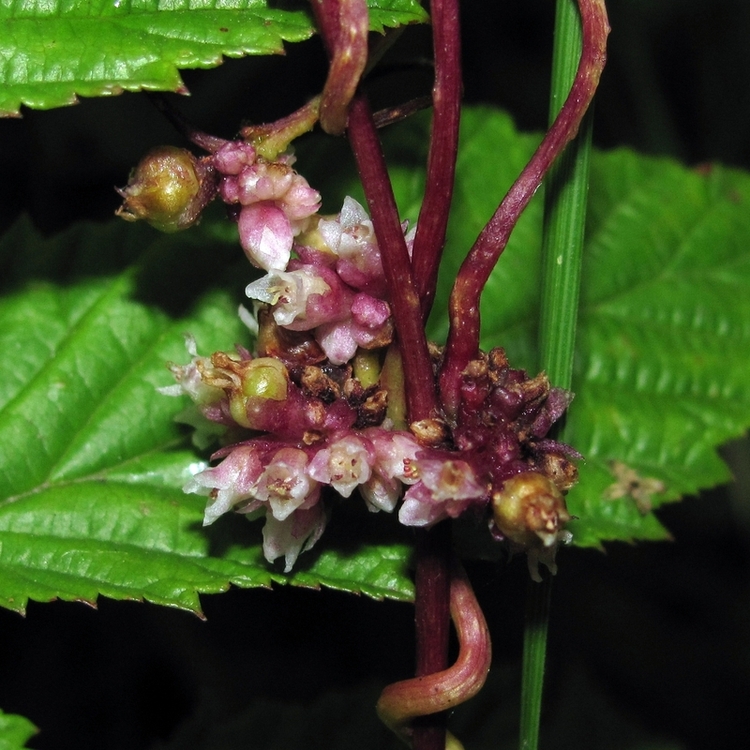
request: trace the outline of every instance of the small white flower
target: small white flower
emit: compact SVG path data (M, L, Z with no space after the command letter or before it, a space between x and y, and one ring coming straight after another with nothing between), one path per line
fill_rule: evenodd
M307 501L309 502L319 494L319 486L306 472L308 458L304 451L295 448L287 447L278 451L260 476L254 489L254 495L258 500L269 503L272 516L279 521L283 521Z
M322 483L331 485L341 496L348 498L357 486L369 480L371 473L371 457L362 440L353 435L348 435L330 444L327 448L320 449L310 463L308 472L311 477Z
M314 294L323 295L330 291L330 286L320 277L307 268L289 271L278 271L272 272L250 284L246 288L245 293L249 298L265 302L273 306L273 318L279 326L288 326L296 320L304 320L309 296Z
M327 519L324 509L319 503L310 508L297 510L290 516L283 520L279 520L268 512L263 530L263 549L265 558L270 562L283 556L285 561L285 572L290 572L300 553L313 547L324 531Z
M156 389L162 394L171 396L188 395L199 407L217 402L223 397L224 393L221 389L205 383L203 377L204 371L213 369L210 358L198 356L196 342L193 336L188 334L185 338L185 344L188 352L191 356L191 362L186 365L170 364L169 368L177 382L173 385L163 387Z
M184 492L211 496L211 500L205 509L203 525L210 525L220 516L228 512L238 504L254 497L254 485L263 470L253 446L240 446L231 452L218 466L204 470L190 479L183 488Z

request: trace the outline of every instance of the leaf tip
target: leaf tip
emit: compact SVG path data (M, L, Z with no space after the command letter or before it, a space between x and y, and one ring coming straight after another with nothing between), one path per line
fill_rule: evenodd
M23 618L26 618L27 612L27 606L28 600L18 603L17 604L14 597L8 597L0 602L0 607L7 609L18 614Z

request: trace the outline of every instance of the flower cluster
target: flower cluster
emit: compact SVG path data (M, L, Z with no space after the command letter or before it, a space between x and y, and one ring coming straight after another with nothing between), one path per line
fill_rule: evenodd
M291 331L309 331L331 363L341 365L351 361L358 349L377 349L389 344L393 334L390 307L385 298L385 280L381 258L371 224L364 209L353 199L347 197L339 217L317 217L295 243L296 258L289 261L285 270L275 270L247 287L246 293L250 298L269 304L276 325Z
M362 430L345 430L336 432L312 445L268 438L251 439L218 452L215 457L224 458L219 465L201 472L188 482L184 491L208 494L211 498L206 508L204 524L211 523L221 515L231 510L247 513L263 512L266 520L264 528L264 554L270 561L284 556L286 572L290 570L300 552L311 547L321 535L327 520L321 497L321 489L327 485L343 497L349 497L358 487L371 510L393 511L400 493L399 481L410 481L413 458L419 448L416 442L405 435L394 441L392 432L379 426ZM397 449L407 447L405 454Z
M562 528L569 518L562 495L575 481L574 451L547 438L550 428L568 406L571 394L551 387L545 375L529 378L524 371L511 369L501 348L482 355L463 371L458 413L453 424L440 423L437 429L396 427L394 405L404 397L380 371L387 351L392 352L393 325L382 259L371 221L362 206L349 197L336 217L319 215L320 197L292 168L293 158L285 153L272 162L259 157L251 144L241 141L222 144L209 158L215 191L236 214L242 247L250 261L267 273L247 286L246 294L254 302L255 314L243 313L257 332L256 351L217 352L209 357L199 356L194 340L188 338L189 364L171 366L177 384L161 390L169 394L188 394L194 403L193 413L181 417L197 428L196 439L203 446L220 430L226 445L211 457L219 463L195 475L184 490L209 496L204 522L208 525L229 510L264 517L263 550L269 562L283 556L286 570L319 539L327 523L327 494L348 498L357 491L371 511L393 512L403 498L397 515L402 525L426 527L469 511L487 520L494 536L530 552L530 570L536 578L538 561L553 569L556 546L570 536ZM439 371L441 351L433 346L434 371ZM372 370L358 364L368 352ZM403 226L409 250L414 236Z

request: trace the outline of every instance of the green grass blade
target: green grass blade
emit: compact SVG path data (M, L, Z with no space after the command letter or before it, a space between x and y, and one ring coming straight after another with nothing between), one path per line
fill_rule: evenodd
M568 147L553 167L545 182L545 209L542 254L542 290L539 337L541 364L554 385L569 388L571 384L582 258L591 144L591 111L584 119L578 136ZM553 63L550 120L554 119L561 107L573 81L580 53L581 43L580 19L574 0L558 0Z
M543 693L543 683L551 593L551 578L547 577L541 584L530 580L527 587L523 654L520 735L520 750L535 750L538 746L540 717Z
M554 385L570 388L572 377L581 272L591 143L591 111L584 119L578 136L569 146L553 168L545 183L544 230L542 250L542 287L539 332L540 363ZM551 593L551 579L547 578L542 584L529 583L524 638L520 731L520 750L534 750L538 747ZM573 0L558 0L557 5L550 110L550 121L556 117L573 82L581 48L581 29L577 7Z

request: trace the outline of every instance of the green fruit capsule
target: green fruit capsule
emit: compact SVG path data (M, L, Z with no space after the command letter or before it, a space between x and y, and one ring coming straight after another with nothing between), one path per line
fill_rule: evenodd
M277 402L286 401L289 381L288 373L283 363L273 358L261 357L246 363L241 372L241 387L231 394L229 403L231 416L239 425L251 429L263 429L269 406L268 401Z
M288 375L287 370L283 363L276 359L267 357L253 359L242 375L242 389L245 396L280 401L287 399Z
M559 533L571 517L567 510L562 493L549 478L539 473L530 471L512 477L505 481L500 491L492 494L492 505L495 524L504 537L524 546L530 546L541 543L548 548L555 545L559 539Z
M125 200L116 214L127 220L132 221L142 219L163 232L175 232L188 227L195 223L201 211L212 195L206 201L201 164L188 150L170 146L163 146L153 150L144 157L131 175L128 185L118 192Z

